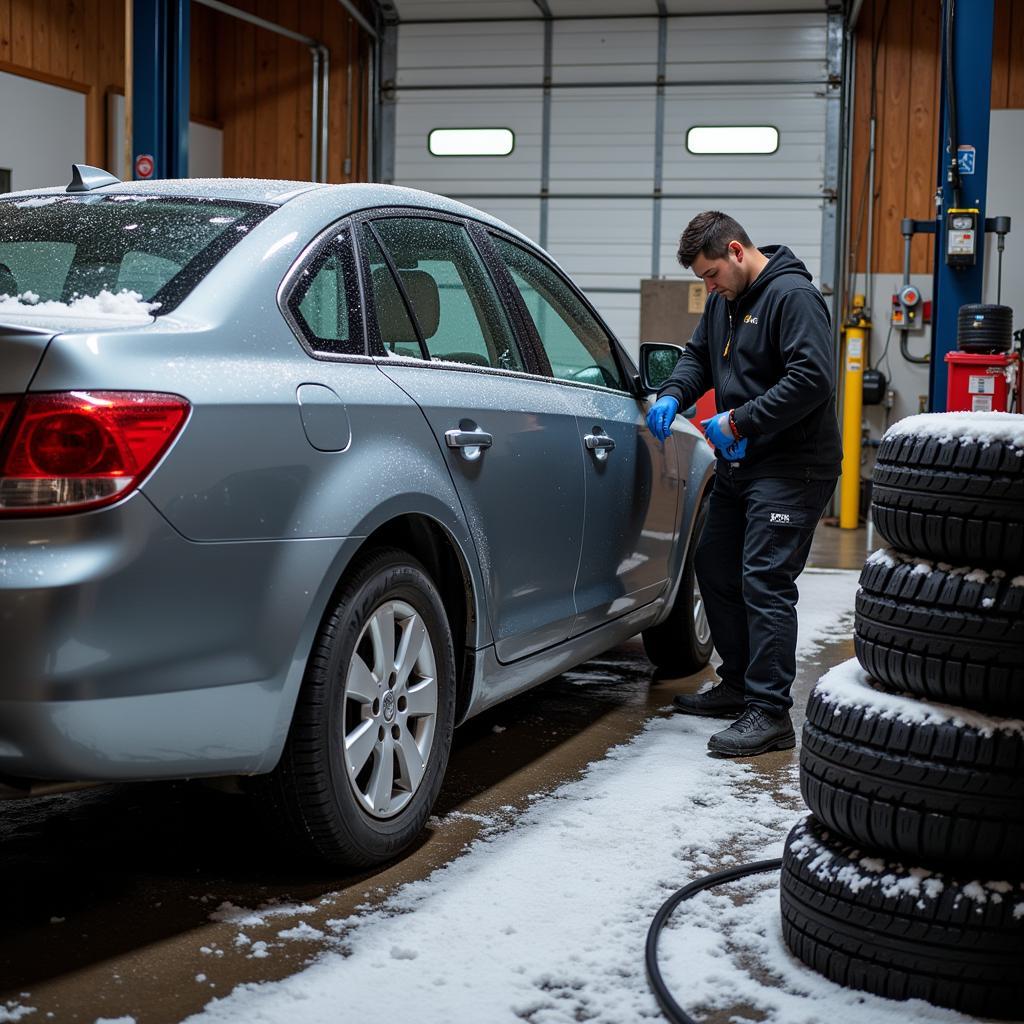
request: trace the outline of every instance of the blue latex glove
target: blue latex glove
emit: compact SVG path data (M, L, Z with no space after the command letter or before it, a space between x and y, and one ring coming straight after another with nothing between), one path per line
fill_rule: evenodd
M733 434L729 422L729 414L725 412L701 421L706 436L721 455L728 460L734 462L742 460L745 456L747 448L747 438L736 439Z
M663 441L670 435L672 423L679 409L679 403L677 399L671 396L664 396L654 403L647 415L646 420L648 428L658 440Z
M748 438L742 438L735 440L724 450L724 454L727 460L731 462L738 462L744 458L747 450Z
M705 436L713 445L718 452L726 455L726 449L736 441L729 424L729 415L725 412L701 421Z

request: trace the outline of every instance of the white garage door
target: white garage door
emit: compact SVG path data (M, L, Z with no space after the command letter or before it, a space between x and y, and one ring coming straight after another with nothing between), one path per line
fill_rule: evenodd
M720 208L736 216L758 244L788 243L820 282L826 174L826 123L830 100L828 51L829 21L821 0L787 3L787 14L693 14L694 2L668 3L666 17L583 17L575 0L460 5L456 0L399 0L393 181L459 198L502 218L545 246L579 283L622 340L635 352L638 340L640 280L654 276L687 277L674 258L679 235L689 218L703 209ZM695 155L686 148L688 129L707 125L772 126L778 130L778 150L768 155ZM514 149L506 156L435 156L427 148L430 131L439 128L508 128L514 133ZM591 2L582 6L586 14L658 13L657 0L635 0L631 3ZM457 20L468 10L498 14L510 20ZM546 24L537 8L547 6L556 18ZM550 89L542 88L549 67Z

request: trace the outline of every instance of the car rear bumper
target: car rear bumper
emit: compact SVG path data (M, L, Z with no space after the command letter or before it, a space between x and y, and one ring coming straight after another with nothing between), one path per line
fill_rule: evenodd
M339 538L241 543L194 543L179 535L141 494L112 508L78 516L0 521L0 775L25 778L90 780L169 777L268 770L279 755L312 637L330 589L330 572L347 544Z

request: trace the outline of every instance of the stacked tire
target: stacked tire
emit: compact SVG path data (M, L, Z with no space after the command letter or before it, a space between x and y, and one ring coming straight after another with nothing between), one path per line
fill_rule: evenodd
M802 794L812 813L787 839L781 881L783 937L794 954L835 982L896 999L916 998L981 1016L1019 1020L1024 1006L1024 415L964 413L914 416L894 425L882 440L874 473L873 521L890 546L870 555L863 568L856 602L855 659L833 670L821 680L809 698L800 758Z

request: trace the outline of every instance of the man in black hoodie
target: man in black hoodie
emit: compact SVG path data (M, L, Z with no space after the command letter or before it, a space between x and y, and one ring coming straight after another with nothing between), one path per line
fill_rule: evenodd
M663 441L678 410L692 404L711 387L715 389L717 414L702 423L717 452L716 472L706 523L695 554L696 573L715 645L721 657L720 684L705 693L675 697L676 709L684 713L736 719L730 727L710 737L708 749L723 756L751 755L795 746L790 693L795 674L797 577L804 568L815 527L835 487L841 461L841 443L835 408L834 354L828 310L805 265L786 246L755 247L745 231L732 217L710 210L693 218L681 237L678 259L706 283L708 295L705 311L690 341L646 418L651 431Z

